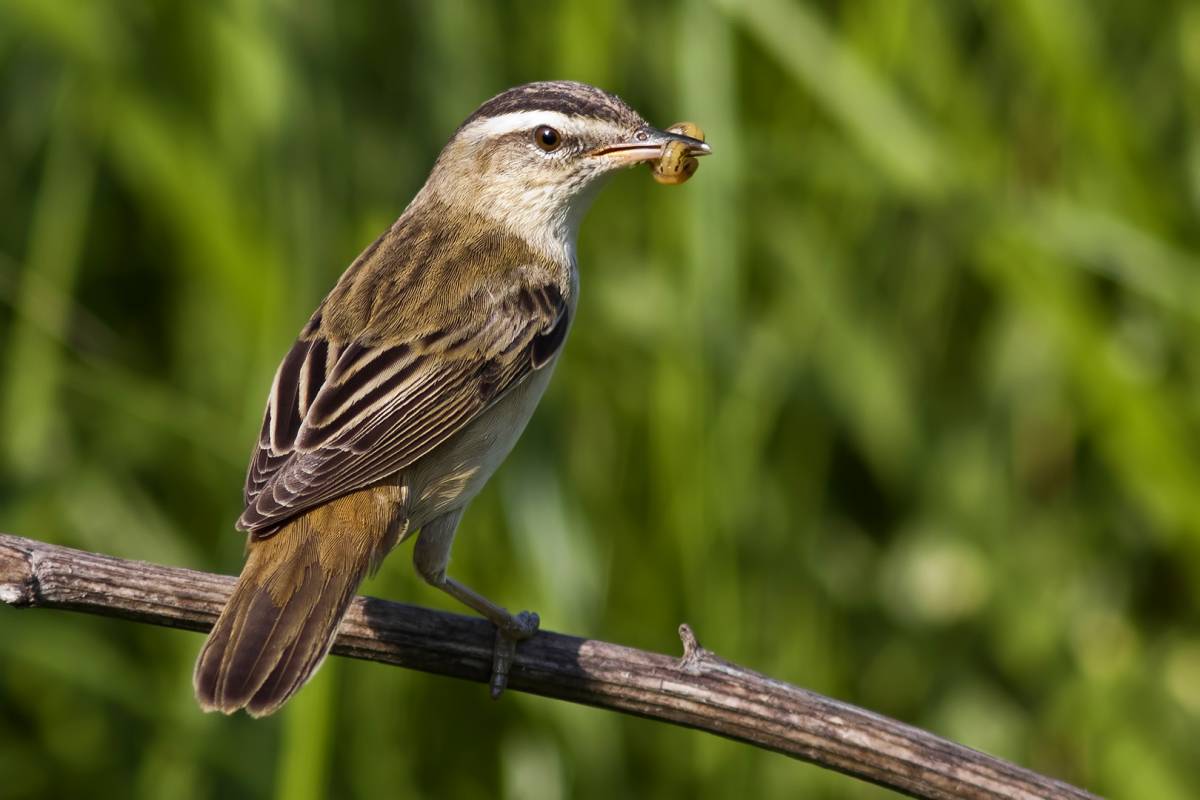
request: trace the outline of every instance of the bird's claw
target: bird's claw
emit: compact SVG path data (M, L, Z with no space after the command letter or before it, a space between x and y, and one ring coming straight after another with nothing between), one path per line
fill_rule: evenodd
M498 699L506 687L509 673L515 654L517 643L532 636L538 629L540 621L539 617L535 612L523 611L510 619L507 624L498 625L494 649L493 668L490 684L490 692L492 699Z

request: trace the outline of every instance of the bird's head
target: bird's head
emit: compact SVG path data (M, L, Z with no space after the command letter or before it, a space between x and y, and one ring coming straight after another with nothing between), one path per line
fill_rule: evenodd
M702 141L653 127L619 97L578 82L557 81L532 83L510 89L485 102L466 119L442 151L423 193L448 206L490 219L535 244L543 244L553 251L572 247L578 224L602 178L621 168L658 159L666 142L680 141L687 145L689 155L707 155L711 149Z

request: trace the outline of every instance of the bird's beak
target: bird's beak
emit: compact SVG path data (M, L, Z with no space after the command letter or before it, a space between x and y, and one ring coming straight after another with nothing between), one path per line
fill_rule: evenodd
M711 153L711 147L703 141L685 135L646 126L638 131L630 140L600 147L590 152L591 156L605 159L611 163L622 166L658 160L662 156L664 146L671 142L681 142L687 146L686 156L703 156Z

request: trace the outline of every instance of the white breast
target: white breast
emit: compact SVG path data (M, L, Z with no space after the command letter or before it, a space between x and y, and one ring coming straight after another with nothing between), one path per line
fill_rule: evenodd
M427 522L448 511L463 507L473 499L512 450L534 412L550 380L562 348L544 367L535 371L449 440L406 470L404 481L408 486L411 505L409 513L409 530L414 532ZM578 288L578 274L573 259L567 298L569 324L573 324Z

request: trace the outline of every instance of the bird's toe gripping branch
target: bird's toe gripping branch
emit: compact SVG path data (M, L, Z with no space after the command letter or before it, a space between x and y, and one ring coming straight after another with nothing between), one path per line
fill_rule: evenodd
M535 612L523 611L515 616L509 617L509 624L498 624L493 659L493 669L490 685L490 691L492 699L498 699L506 688L509 674L518 642L529 638L537 632L540 622L539 616Z

